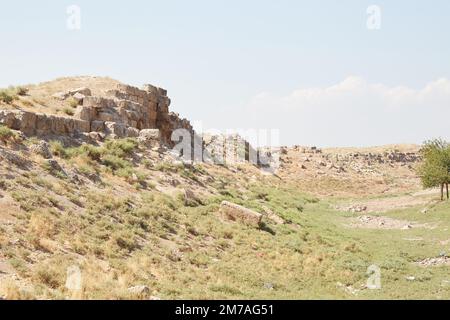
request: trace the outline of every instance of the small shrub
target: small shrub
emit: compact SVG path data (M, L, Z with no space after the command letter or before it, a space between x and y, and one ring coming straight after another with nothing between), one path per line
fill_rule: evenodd
M119 157L115 155L108 154L102 158L102 163L106 166L110 168L114 171L121 169L129 168L131 167L131 163L130 162Z
M136 237L130 232L121 232L112 236L112 241L120 248L128 251L131 252L139 248L140 246L137 241Z
M35 237L40 239L43 238L51 238L56 232L57 227L52 217L48 214L40 212L38 213L33 213L31 216L28 227L30 234Z
M49 144L50 144L50 150L53 155L63 158L67 158L68 157L68 153L66 149L63 144L59 141L55 140L51 140Z
M31 107L35 105L31 102L32 101L27 100L23 100L21 101L24 106Z
M68 115L71 116L73 116L75 112L74 111L72 108L66 107L64 109L63 107L63 112Z
M17 97L14 92L13 92L9 89L3 89L1 90L0 91L0 102L5 102L3 103L9 104L13 102Z
M79 106L79 101L72 97L67 100L70 107L73 108L77 108L78 104Z
M111 154L121 158L125 158L126 156L130 156L134 150L138 147L138 143L135 139L129 138L125 139L113 140L108 140L105 145L106 153Z
M12 130L5 126L0 125L0 141L1 141L6 144L8 141L15 137L15 133Z
M64 281L64 275L61 270L56 271L55 268L50 268L49 270L48 266L40 266L36 271L36 272L33 277L34 279L43 284L53 289L56 289L62 285Z
M101 159L101 157L104 152L104 151L101 147L97 147L92 145L87 144L83 144L79 149L80 153L84 153L85 154L91 159L95 161L100 161ZM78 153L76 149L71 151L74 153Z
M28 91L29 91L28 88L23 87L19 86L14 88L15 93L20 96L24 96L27 95Z

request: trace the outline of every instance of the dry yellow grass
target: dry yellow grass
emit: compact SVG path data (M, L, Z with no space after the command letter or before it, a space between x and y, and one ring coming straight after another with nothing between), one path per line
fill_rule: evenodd
M29 89L27 95L17 97L17 99L10 104L0 102L0 109L16 109L50 114L67 115L67 113L63 110L70 110L71 108L70 101L61 101L52 97L52 95L57 93L75 89L82 87L87 87L91 89L93 95L104 96L106 90L116 87L120 82L116 80L106 77L81 76L77 77L70 77L60 78L52 81L36 84L23 86Z

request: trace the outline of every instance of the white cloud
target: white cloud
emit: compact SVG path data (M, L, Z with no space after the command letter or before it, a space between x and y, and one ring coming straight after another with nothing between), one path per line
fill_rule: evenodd
M450 80L443 78L429 83L420 89L415 89L404 86L391 86L369 83L362 78L351 76L336 84L326 87L300 88L285 96L277 96L268 92L259 94L249 101L242 117L248 124L242 123L241 126L261 127L268 128L277 128L281 130L281 141L285 144L314 144L327 146L336 145L366 145L396 143L420 143L427 139L434 137L450 138Z

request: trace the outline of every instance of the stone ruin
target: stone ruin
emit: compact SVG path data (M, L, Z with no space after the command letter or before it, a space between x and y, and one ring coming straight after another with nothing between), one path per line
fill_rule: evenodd
M119 137L135 137L139 135L139 131L146 129L160 129L161 140L167 144L171 144L171 134L176 129L183 128L193 133L193 128L188 120L182 119L175 113L169 112L169 108L171 101L168 97L166 90L150 85L144 85L143 90L127 85L119 84L116 89L106 91L106 97L97 97L89 96L84 98L82 106L78 107L75 117L81 120L88 121L91 125L91 132L104 132L109 135L113 135Z
M168 145L173 145L171 137L173 131L180 128L185 129L193 134L193 128L188 120L180 118L178 114L168 111L171 101L167 95L167 90L150 85L144 85L142 89L122 84L118 84L116 89L108 90L105 96L92 96L89 88L82 88L62 93L57 93L53 97L62 100L72 97L78 104L73 117L58 116L21 110L0 110L0 123L12 129L19 130L28 135L48 136L53 135L86 135L92 138L100 140L109 137L113 138L138 137L143 130L159 130L159 137L162 142Z

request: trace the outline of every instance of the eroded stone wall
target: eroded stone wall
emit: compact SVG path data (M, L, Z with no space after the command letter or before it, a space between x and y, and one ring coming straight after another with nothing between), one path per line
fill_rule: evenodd
M67 117L16 110L0 110L0 123L14 129L19 130L28 135L72 135L78 133L87 133L94 137L103 138L107 136L112 137L137 137L143 129L158 129L160 132L159 136L164 143L172 145L171 136L175 129L184 128L193 134L193 128L188 120L180 118L178 114L169 111L170 101L166 90L147 84L141 89L131 86L120 84L114 89L109 90L102 96L91 96L89 88L73 90L66 93L57 93L54 97L62 100L66 99L76 93L79 104L73 117Z

